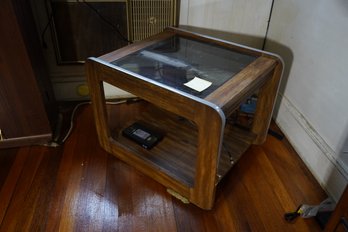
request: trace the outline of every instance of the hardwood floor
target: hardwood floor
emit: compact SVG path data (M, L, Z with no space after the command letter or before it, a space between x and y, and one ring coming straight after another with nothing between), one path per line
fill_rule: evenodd
M105 152L99 147L90 106L83 106L78 112L73 132L64 145L56 148L37 146L0 150L0 231L181 231L314 231L321 231L314 219L299 218L293 223L288 223L283 218L284 213L293 210L302 203L316 204L327 198L324 192L286 140L280 141L270 135L262 146L252 146L219 185L213 210L205 211L191 204L184 204L167 193L166 188Z

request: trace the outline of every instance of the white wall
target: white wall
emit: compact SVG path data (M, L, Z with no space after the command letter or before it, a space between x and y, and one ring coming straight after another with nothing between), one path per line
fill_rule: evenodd
M262 47L267 28L271 8L272 0L247 0L249 1L241 0L181 0L180 19L180 25L188 25L197 27L213 29L219 31L230 32L234 33L229 37L222 38L258 48ZM238 35L245 35L242 38Z
M237 32L242 34L255 35L263 37L266 29L270 11L271 0L247 0L249 1L241 0L181 0L181 7L187 9L181 11L180 23L200 27L204 27L219 30Z
M348 0L275 0L266 46L266 49L283 55L287 66L292 66L283 81L279 108L277 114L277 121L297 151L321 184L337 200L347 182L348 154L343 152L343 146L348 136L348 6ZM279 48L278 44L283 44L289 48L292 54L286 54Z

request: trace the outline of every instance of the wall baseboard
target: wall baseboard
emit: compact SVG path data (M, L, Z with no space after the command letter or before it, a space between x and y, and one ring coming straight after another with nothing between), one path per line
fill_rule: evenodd
M339 157L331 147L330 147L320 135L310 124L299 110L284 96L279 96L277 101L280 101L279 107L276 118L276 122L289 141L320 184L330 197L337 201L340 197L348 181L348 170L345 170L341 163L337 161L335 157Z
M1 141L0 142L0 149L3 148L7 148L25 146L34 145L38 145L47 144L52 138L52 134L50 133L46 133L48 134L43 134L27 136L14 138L5 139Z

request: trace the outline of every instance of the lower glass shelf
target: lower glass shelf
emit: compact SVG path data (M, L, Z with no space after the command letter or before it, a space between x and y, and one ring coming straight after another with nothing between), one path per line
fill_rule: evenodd
M115 146L119 146L140 158L145 162L154 166L154 169L160 170L188 187L193 187L195 177L198 136L198 130L195 123L182 117L159 108L148 102L142 100L138 102L129 104L109 105L107 107L109 128L111 132L112 142ZM247 130L238 128L230 124L227 124L224 132L224 139L222 143L221 152L218 169L218 173L217 184L236 162L249 146L255 137L252 133ZM137 121L141 121L164 132L164 138L155 146L149 150L145 149L139 145L122 135L122 130Z

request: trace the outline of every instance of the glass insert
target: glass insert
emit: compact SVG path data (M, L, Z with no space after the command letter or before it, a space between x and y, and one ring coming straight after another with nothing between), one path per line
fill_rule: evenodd
M202 98L207 96L257 58L253 56L242 54L217 45L202 42L182 37L176 35L168 39L133 53L115 61L111 62L112 64L132 72L187 93Z

